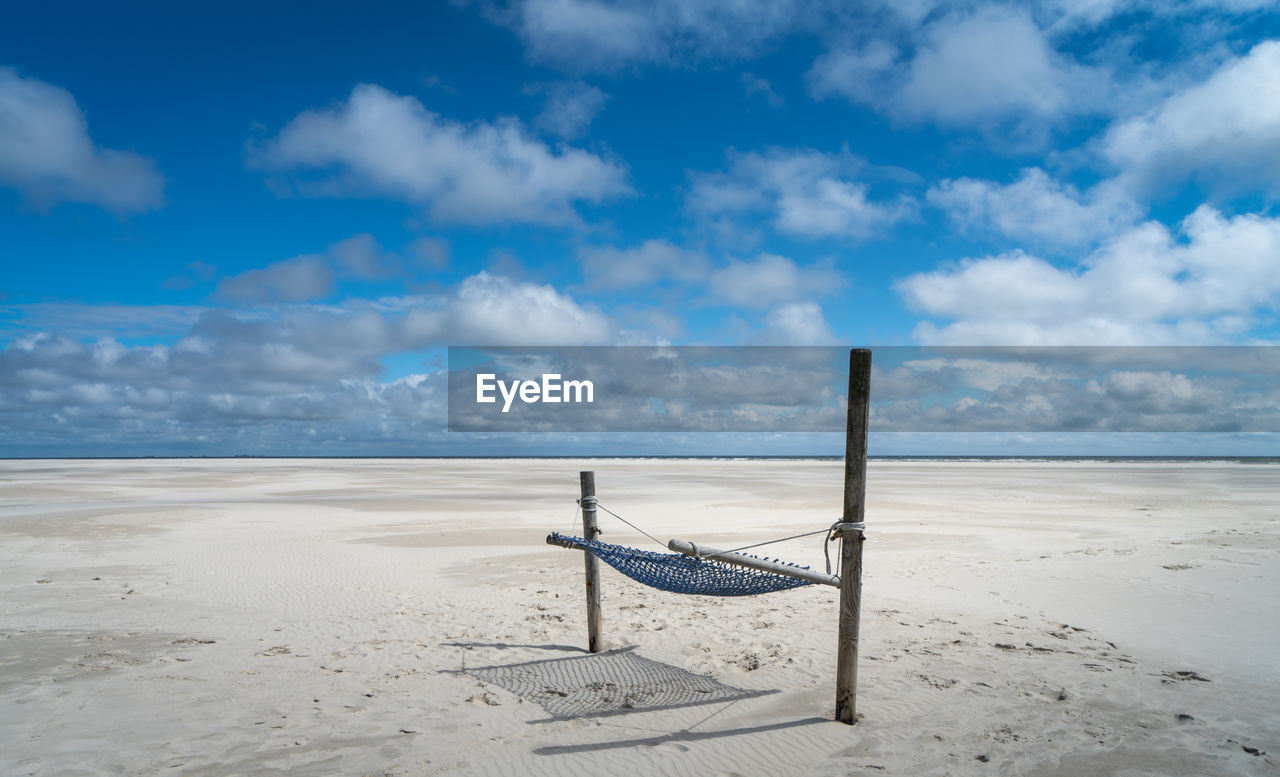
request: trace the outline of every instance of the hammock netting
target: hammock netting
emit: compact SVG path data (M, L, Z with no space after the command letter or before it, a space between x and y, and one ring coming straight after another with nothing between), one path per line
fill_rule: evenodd
M809 581L731 565L709 559L675 554L652 552L554 533L549 538L569 543L574 547L591 553L623 574L643 584L668 592L714 596L749 596L791 589L813 584ZM809 569L795 564L786 564L801 569Z

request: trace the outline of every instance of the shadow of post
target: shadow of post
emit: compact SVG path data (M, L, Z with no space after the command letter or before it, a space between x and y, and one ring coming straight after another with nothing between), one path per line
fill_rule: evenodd
M685 730L652 737L576 745L551 746L534 749L533 753L546 756L615 749L658 745L673 742L689 742L724 737L755 734L809 725L832 722L824 718L813 717L803 719L759 726L701 732Z

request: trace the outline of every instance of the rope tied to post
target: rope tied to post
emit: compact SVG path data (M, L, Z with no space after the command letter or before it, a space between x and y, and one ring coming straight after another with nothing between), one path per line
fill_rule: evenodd
M865 521L852 522L846 521L842 518L833 523L826 531L826 535L823 545L824 556L826 564L826 570L828 574L832 574L831 569L831 562L829 552L829 544L831 540L838 536L843 537L843 532L849 531L861 534L865 532Z
M598 506L598 499L593 495L588 495L577 498L577 502L580 511L592 510L596 510ZM593 536L586 539L593 539L604 532L598 525L592 528L590 532Z

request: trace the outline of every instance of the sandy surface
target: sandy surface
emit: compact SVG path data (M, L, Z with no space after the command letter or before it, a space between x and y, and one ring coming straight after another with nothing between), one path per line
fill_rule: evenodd
M604 622L612 653L586 655L581 552L545 546L544 534L574 528L578 470L595 469L601 503L656 535L728 547L823 527L838 517L842 466L831 462L249 460L0 462L0 774L9 775L733 775L1280 775L1280 467L1266 465L872 462L870 470L858 726L833 723L836 590L819 586L741 600L678 596L644 588L604 568ZM770 555L823 567L820 536L777 545ZM656 549L648 539L603 514L604 540Z

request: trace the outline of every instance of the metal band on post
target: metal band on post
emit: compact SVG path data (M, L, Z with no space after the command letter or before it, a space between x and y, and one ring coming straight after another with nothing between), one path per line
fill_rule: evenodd
M584 539L596 539L595 535L599 535L602 531L593 519L592 526L594 534L590 535L585 534L588 530L585 518L586 512L590 511L594 517L598 504L598 499L593 495L583 495L577 501L584 513ZM592 486L594 487L593 479Z

